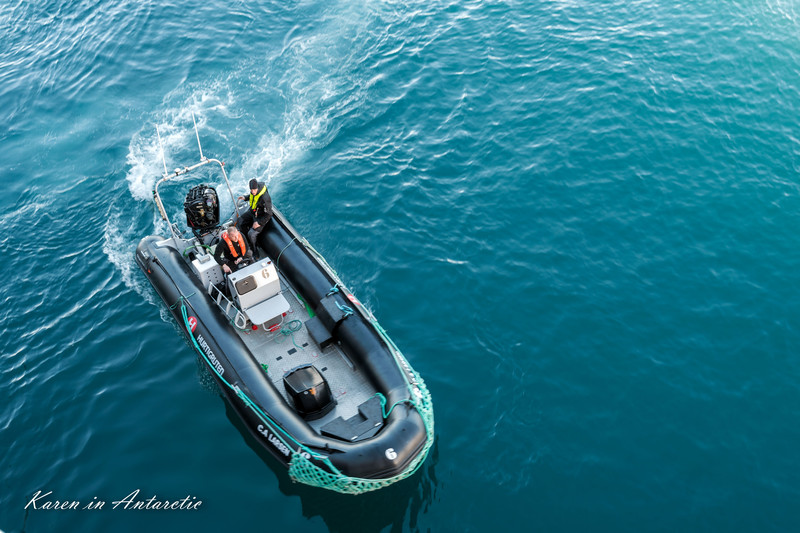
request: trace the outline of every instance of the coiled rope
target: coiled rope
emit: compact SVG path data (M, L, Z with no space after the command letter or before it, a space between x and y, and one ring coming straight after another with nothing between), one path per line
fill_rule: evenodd
M275 332L275 342L279 344L288 337L290 337L295 347L301 350L306 351L303 347L298 345L294 337L294 333L298 331L302 328L302 322L299 320L291 320L282 326L281 329Z

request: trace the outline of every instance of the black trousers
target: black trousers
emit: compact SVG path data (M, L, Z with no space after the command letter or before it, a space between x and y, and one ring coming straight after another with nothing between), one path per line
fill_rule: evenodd
M254 221L254 217L252 211L248 210L240 216L237 226L240 231L247 236L249 241L252 246L252 249L254 253L257 248L257 239L260 232L264 229L265 225L260 225L257 229L252 228Z

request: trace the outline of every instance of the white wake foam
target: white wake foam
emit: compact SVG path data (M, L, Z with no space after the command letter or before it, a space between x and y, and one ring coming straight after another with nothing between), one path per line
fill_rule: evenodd
M111 206L105 229L103 251L120 272L125 284L155 304L152 292L135 265L133 258L136 246L143 236L155 233L166 234L167 228L152 206L152 190L164 171L162 145L168 173L177 167L196 162L199 158L192 120L194 112L205 156L231 160L233 164L226 166L234 193L245 190L248 180L255 177L273 185L312 149L324 147L334 139L342 127L343 119L356 110L367 97L372 83L358 67L364 45L359 42L369 18L351 12L352 6L343 10L330 9L314 33L288 36L280 50L266 57L246 61L218 79L195 84L182 84L165 96L161 108L154 111L129 142L126 181L135 209L130 208L131 201L120 201ZM223 147L224 153L212 153L208 146ZM261 108L254 104L262 94L264 103ZM160 132L161 146L156 133L156 125ZM220 195L224 207L226 194Z
M371 18L360 12L365 7L350 2L331 7L312 35L288 35L280 51L268 58L264 69L266 81L280 93L284 104L284 110L279 119L278 126L261 135L255 148L245 156L240 168L232 173L237 183L244 183L254 176L267 182L278 179L290 166L303 158L310 150L324 147L334 139L343 126L343 118L357 109L367 98L372 82L360 66L369 40L365 38Z

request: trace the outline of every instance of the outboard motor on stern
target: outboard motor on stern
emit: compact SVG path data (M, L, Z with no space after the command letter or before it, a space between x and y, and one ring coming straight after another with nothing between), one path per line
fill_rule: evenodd
M187 218L187 224L196 235L205 231L215 228L219 222L219 203L216 190L212 187L205 184L201 184L192 188L187 194L184 204L184 208Z

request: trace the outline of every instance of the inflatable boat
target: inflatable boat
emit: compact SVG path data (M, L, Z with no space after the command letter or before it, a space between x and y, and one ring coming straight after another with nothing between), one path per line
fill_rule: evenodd
M223 162L204 156L195 124L200 162L168 172L162 148L164 172L153 191L155 206L169 229L167 236L146 236L138 245L134 259L171 312L197 354L256 441L284 464L295 481L344 493L357 494L378 489L411 476L424 461L434 440L434 423L431 397L424 383L369 310L349 291L323 257L295 230L277 208L259 236L254 262L226 275L212 255L225 228L236 223L243 206L237 206ZM185 182L198 173L207 178L211 171L223 180L234 206L234 214L226 220L219 219L220 201L215 187L202 182L189 188L184 205L186 228L170 220L158 189L167 182Z

